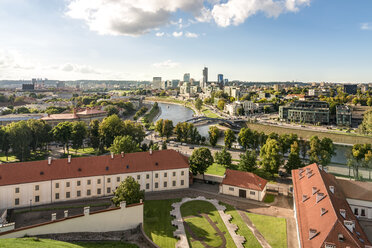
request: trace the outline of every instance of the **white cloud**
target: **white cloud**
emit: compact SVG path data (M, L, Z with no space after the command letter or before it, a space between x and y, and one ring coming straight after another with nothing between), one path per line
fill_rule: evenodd
M372 30L372 23L361 23L360 25L360 29L363 30Z
M8 50L0 49L0 69L20 69L29 70L34 68L34 62L30 61L23 57L18 51L14 50Z
M102 73L94 69L90 66L84 65L80 65L68 63L61 66L60 65L60 70L61 70L65 72L75 72L85 74L99 74Z
M162 37L166 34L163 32L157 32L155 35L158 37Z
M187 38L197 38L199 35L195 33L190 32L186 32L185 35Z
M182 31L178 32L174 32L171 34L175 37L180 37L184 34L183 33Z
M169 69L170 68L174 68L179 66L179 63L175 62L171 61L173 60L168 59L168 60L162 62L154 63L153 66L157 68L165 68Z

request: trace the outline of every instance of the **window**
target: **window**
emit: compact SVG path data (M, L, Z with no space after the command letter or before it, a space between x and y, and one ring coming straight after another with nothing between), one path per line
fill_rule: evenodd
M55 186L55 188L59 188L59 183L56 183Z
M18 187L16 188L15 189L15 193L19 193L20 189L19 191L19 187Z
M81 185L81 181L77 181L77 186L80 186Z
M120 182L120 177L117 177L117 182Z
M70 192L66 192L66 198L70 198Z
M97 184L101 184L101 179L97 179Z
M140 178L140 175L137 175L137 180L140 180L141 176Z
M146 174L146 179L149 179L149 174Z
M184 184L184 180L181 180L181 186L185 185Z
M111 188L109 187L107 187L107 193L110 194L111 192Z
M172 185L173 187L176 186L176 181L172 181Z
M148 182L146 185L146 189L149 189L150 187L149 188L150 184Z
M87 196L90 196L91 194L91 190L89 188L87 191Z
M229 191L234 191L234 188L233 187L229 187Z
M164 182L163 186L164 184L164 188L167 187L167 182Z
M35 185L35 191L38 191L39 189L39 185Z
M79 189L77 192L77 197L80 197L81 195L81 191Z
M361 209L361 216L366 216L365 213L365 209Z
M158 182L155 183L155 188L158 188Z
M254 191L250 191L250 195L255 195L255 192Z
M177 176L176 175L176 172L173 172L173 177Z
M181 176L184 176L184 171L181 171Z
M56 193L55 195L55 199L58 200L59 198L59 193Z
M91 179L87 180L87 185L91 185L91 180L89 180Z
M39 196L35 196L35 203L38 202L39 202L40 198Z
M101 189L99 187L97 190L97 194L100 195L101 193Z
M167 172L165 172L164 175L164 177L167 177Z
M70 182L66 182L66 187L70 187Z
M110 183L111 182L111 178L107 178L107 183Z
M19 205L19 198L15 198L15 205Z
M158 173L155 173L155 178L158 178Z
M358 208L355 208L354 211L354 215L358 215L359 213Z

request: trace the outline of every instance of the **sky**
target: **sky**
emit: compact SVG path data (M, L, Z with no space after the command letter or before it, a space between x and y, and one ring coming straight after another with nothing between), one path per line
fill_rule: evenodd
M32 78L44 78L62 80L97 79L124 80L152 80L152 77L160 76L164 79L182 79L184 73L188 72L196 81L201 79L203 66L209 67L209 81L216 81L219 73L230 80L255 81L352 82L372 82L372 1L367 0L168 0L0 0L0 79L30 80Z

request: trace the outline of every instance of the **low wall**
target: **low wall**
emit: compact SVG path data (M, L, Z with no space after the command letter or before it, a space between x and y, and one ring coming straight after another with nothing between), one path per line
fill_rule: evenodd
M49 222L26 227L21 228L6 232L0 233L0 238L15 238L27 236L35 236L47 234L53 234L87 232L102 232L123 231L135 228L143 222L143 203L134 204L127 206L124 201L120 206L120 207L102 210L90 213L89 211L89 207L84 208L84 214L78 215L57 220L53 220Z
M220 176L208 174L204 174L204 180L218 183L222 183L223 179L223 176ZM203 180L203 175L198 174L198 175L192 177L195 179Z

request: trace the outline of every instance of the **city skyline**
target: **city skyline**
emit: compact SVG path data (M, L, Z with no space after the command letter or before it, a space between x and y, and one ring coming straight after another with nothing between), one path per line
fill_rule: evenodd
M210 80L216 81L218 73L231 80L254 81L301 81L305 82L318 81L341 82L371 82L370 70L371 66L372 20L369 13L372 8L372 3L364 0L354 4L349 1L290 0L240 1L236 0L220 1L184 0L164 1L120 1L103 5L104 0L88 1L81 0L71 1L13 1L5 0L0 3L0 31L2 35L0 41L0 79L14 79L47 78L63 80L94 79L135 80L152 80L156 75L165 79L182 79L184 73L189 72L191 78L198 80L202 79L202 67L208 67Z

